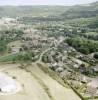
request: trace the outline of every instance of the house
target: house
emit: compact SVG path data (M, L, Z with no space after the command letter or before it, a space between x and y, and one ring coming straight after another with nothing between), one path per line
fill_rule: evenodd
M80 66L80 65L84 63L84 62L76 58L72 57L72 61Z
M59 67L58 64L59 63L54 63L50 65L50 68L54 70L55 70Z
M79 65L78 64L74 64L73 67L77 69L79 68Z
M86 73L87 71L86 66L85 68L85 64L81 64L79 68L80 72L82 73Z
M64 68L60 67L59 66L56 70L56 72L60 72L59 73L63 72Z
M62 78L65 78L71 74L72 73L66 70L63 70L60 74L61 79Z
M84 76L80 76L80 79L82 83L86 83L90 82L90 79L88 77Z
M98 95L98 80L93 80L87 84L87 91L91 96Z
M63 61L59 61L58 65L59 67L63 67L65 65L61 62Z
M7 17L2 17L2 20L6 23L16 23L17 22L16 19Z
M94 70L92 71L98 73L98 66L95 66L91 67L91 70Z
M18 53L23 49L21 47L11 47L11 51L14 55L14 53Z
M65 37L61 36L58 38L59 43L63 42L65 39Z
M93 80L86 85L89 86L93 87L98 88L98 79L95 79Z

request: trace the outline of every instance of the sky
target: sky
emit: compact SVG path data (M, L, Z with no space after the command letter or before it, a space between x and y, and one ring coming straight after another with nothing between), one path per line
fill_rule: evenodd
M67 5L67 6L71 5L84 4L90 3L93 2L98 1L98 0L0 0L0 5Z

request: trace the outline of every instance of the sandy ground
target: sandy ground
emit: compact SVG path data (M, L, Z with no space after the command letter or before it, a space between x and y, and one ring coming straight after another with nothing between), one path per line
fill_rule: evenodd
M23 70L22 70L18 68L14 68L14 66L11 70L11 68L4 71L2 72L8 72L9 77L10 76L13 76L17 78L16 80L19 82L20 82L20 83L23 87L22 91L21 91L18 93L13 95L9 95L3 96L1 94L0 99L1 100L50 100L48 96L45 92L41 86L36 80L35 78L34 78L28 73Z
M35 65L32 66L34 67L30 67L32 72L33 73L37 76L42 79L45 84L47 85L50 90L51 93L55 99L56 100L81 100L70 88L66 88L61 85L55 80L51 78L51 77L46 74ZM37 71L34 71L35 70Z
M28 72L27 72L24 70L17 67L15 66L17 65L10 65L12 64L5 66L4 64L3 69L0 64L0 69L2 69L2 71L7 73L9 76L16 77L16 79L15 80L19 82L20 82L21 86L22 84L22 89L21 91L17 93L12 95L8 95L4 96L0 95L0 100L51 100L48 95L45 91L42 86L35 77L34 77ZM81 100L70 88L66 88L61 85L55 80L51 78L51 77L46 74L34 64L34 65L30 67L30 69L34 75L41 79L44 83L49 89L51 93L52 97L53 95L54 100Z

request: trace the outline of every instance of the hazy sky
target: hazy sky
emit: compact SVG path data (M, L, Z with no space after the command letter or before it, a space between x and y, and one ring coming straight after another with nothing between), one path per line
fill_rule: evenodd
M98 0L0 0L0 5L71 5L80 4L84 4L93 2L98 1Z

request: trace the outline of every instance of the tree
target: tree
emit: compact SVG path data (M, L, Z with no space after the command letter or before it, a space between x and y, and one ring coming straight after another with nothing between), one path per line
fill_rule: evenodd
M94 54L94 58L97 59L98 59L98 52Z

